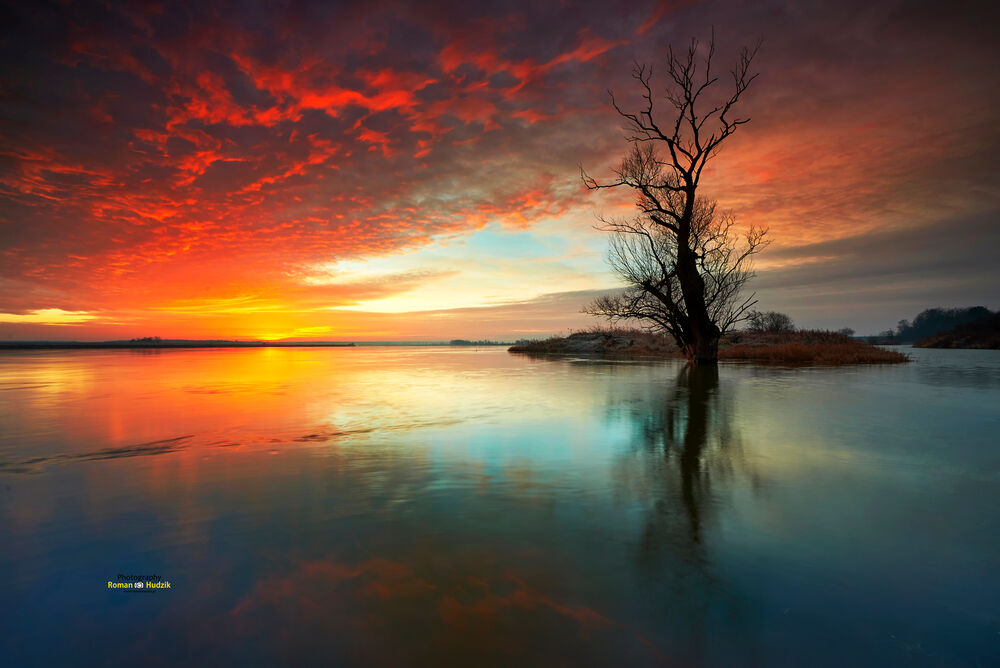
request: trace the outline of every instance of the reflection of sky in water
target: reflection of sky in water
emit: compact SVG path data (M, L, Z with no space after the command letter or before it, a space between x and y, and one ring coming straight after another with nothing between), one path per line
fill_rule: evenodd
M149 651L174 664L191 660L254 663L481 662L484 651L499 664L524 658L538 662L841 664L845 662L994 663L1000 660L1000 518L996 503L1000 469L1000 354L974 351L914 351L915 364L892 367L787 370L724 365L717 374L686 372L677 362L603 364L519 357L502 350L363 348L169 351L148 355L98 351L13 353L0 356L0 533L8 539L0 553L1 651L19 663L132 662ZM173 581L173 590L133 595L102 588L118 573L151 573Z

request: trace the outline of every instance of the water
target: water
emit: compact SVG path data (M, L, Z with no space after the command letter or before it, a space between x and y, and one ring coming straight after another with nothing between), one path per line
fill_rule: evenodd
M14 352L0 354L0 658L4 665L191 665L495 664L846 665L998 665L1000 659L1000 352L909 349L916 362L899 366L788 370L724 364L717 373L687 371L680 363L529 359L499 349L357 348ZM172 588L153 591L108 590L119 574L160 575Z

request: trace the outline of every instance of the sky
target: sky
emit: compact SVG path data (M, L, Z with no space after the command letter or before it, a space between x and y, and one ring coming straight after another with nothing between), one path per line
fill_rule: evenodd
M631 64L648 62L661 76L667 47L716 36L715 68L725 75L742 45L764 40L755 65L760 74L741 101L741 114L753 119L725 142L704 175L700 191L734 213L740 226L766 225L772 242L756 263L759 309L785 311L801 326L878 332L931 306L1000 306L1000 111L998 11L986 3L896 2L542 2L303 2L91 3L35 1L3 4L0 20L0 339L100 340L138 337L333 340L445 340L453 338L535 338L601 323L579 311L590 300L619 284L606 265L607 238L595 228L598 216L624 214L633 206L629 193L585 190L579 168L604 178L627 148L620 120L609 105L608 89L628 108L639 105Z

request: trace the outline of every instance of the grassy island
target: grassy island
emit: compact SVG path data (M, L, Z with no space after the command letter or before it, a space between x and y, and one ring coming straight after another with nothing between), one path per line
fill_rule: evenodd
M725 361L743 361L773 364L800 365L890 364L907 362L909 358L900 352L888 350L835 332L804 330L791 332L769 333L734 332L723 337L719 349L719 359ZM612 328L595 328L560 337L512 346L509 352L533 354L587 354L617 357L648 357L659 358L680 357L681 353L669 337L634 329Z

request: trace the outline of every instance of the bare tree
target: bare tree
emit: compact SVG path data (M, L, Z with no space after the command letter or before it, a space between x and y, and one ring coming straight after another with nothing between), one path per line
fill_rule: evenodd
M774 311L763 312L755 310L751 310L747 315L747 327L748 331L761 333L778 333L795 331L796 328L791 317L786 314Z
M686 353L693 337L690 327L690 320L677 272L677 248L675 236L643 215L628 219L603 220L600 228L610 232L609 264L626 285L625 290L596 299L584 311L615 321L633 319L645 322L649 328L667 331ZM696 205L692 223L692 241L697 253L697 267L704 285L703 297L706 313L722 335L746 318L747 311L756 303L754 295L743 297L743 287L753 275L751 257L765 245L763 230L751 228L741 240L734 228L735 220L730 212L716 213L716 203L700 200Z
M692 362L717 362L719 337L754 303L752 298L740 302L740 292L751 275L750 258L764 247L765 230L753 228L747 233L743 247L738 244L731 214L716 215L715 203L699 198L697 191L704 166L718 151L722 142L750 119L733 117L738 101L758 74L750 70L759 45L742 49L732 75L733 92L709 102L719 78L710 70L715 49L714 34L703 58L699 56L699 43L694 39L685 53L668 52L665 112L653 106L660 100L653 92L651 67L636 64L633 73L646 103L635 113L625 112L609 90L614 109L625 119L630 148L615 172L616 180L602 184L581 170L584 182L589 189L628 187L635 191L639 214L633 219L602 220L601 228L611 232L611 265L628 286L622 294L597 300L585 310L614 319L635 317L667 330Z

